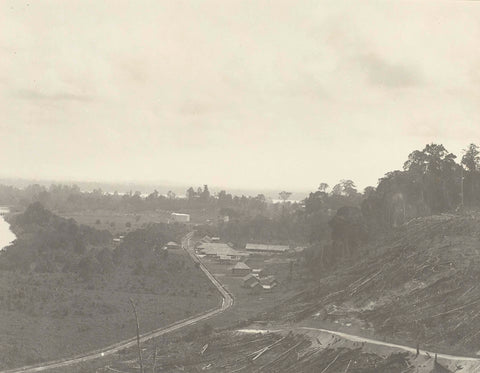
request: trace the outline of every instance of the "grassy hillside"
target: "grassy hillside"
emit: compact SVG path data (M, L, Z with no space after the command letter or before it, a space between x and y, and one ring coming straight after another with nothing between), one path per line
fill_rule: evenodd
M129 299L133 299L137 305L142 333L211 308L218 304L219 296L200 270L196 268L188 255L181 249L167 252L155 250L171 240L179 240L186 232L183 226L152 224L143 229L129 233L120 247L113 248L111 234L78 224L74 221L60 218L37 204L29 207L24 213L9 218L19 239L0 255L0 369L9 368L71 355L101 347L134 336L135 326Z
M305 320L333 325L368 334L374 333L379 337L438 349L452 353L477 354L480 344L480 216L474 215L441 215L415 219L400 227L388 239L365 248L350 263L321 278L317 286L300 294L266 316L294 321Z

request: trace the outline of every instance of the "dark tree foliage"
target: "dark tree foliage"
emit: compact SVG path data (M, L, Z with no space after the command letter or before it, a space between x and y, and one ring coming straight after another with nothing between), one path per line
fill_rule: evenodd
M413 218L455 210L461 204L462 196L462 174L466 175L464 179L464 187L465 203L469 206L474 206L478 204L476 197L479 193L476 166L478 162L477 147L472 144L462 160L461 166L455 162L456 156L446 150L442 144L426 144L424 150L416 150L409 154L408 158L404 165L404 170L390 172L380 179L377 187L374 191L370 190L362 205L362 211L367 220L370 232L384 231L400 225Z
M92 268L82 258L86 252L86 247L109 244L112 238L111 234L107 231L100 231L83 225L79 225L72 219L64 219L52 213L43 207L41 203L37 202L28 207L24 213L14 216L9 219L13 230L18 237L13 244L0 253L0 268L8 270L34 270L38 272L53 272L63 270L85 272L85 268Z
M333 218L330 220L329 225L331 229L332 244L333 248L339 257L352 257L355 253L355 249L357 248L367 240L367 230L364 218L360 209L356 207L345 206L339 209Z
M187 188L186 198L176 198L172 192L165 196L156 191L144 197L138 192L121 195L117 193L110 194L98 189L91 192L81 192L77 186L53 185L48 188L38 185L32 185L23 190L0 185L0 202L22 209L33 202L39 202L48 208L58 211L106 210L139 214L146 211L173 211L195 213L218 235L224 239L241 245L249 241L279 243L310 244L319 247L331 239L331 221L342 207L360 207L370 236L395 228L415 217L453 211L463 204L464 209L476 206L480 203L480 152L477 145L472 144L465 150L460 163L456 163L456 156L448 151L443 145L433 143L410 153L402 170L392 171L380 179L376 187L367 187L361 194L352 180L345 178L331 188L325 183L320 183L318 190L311 193L300 203L290 203L285 192L283 202L275 203L269 202L262 193L254 197L235 196L223 190L213 195L207 185ZM78 237L74 252L80 255L89 244L75 229L72 224L64 221L61 230ZM51 218L46 212L33 211L46 216L35 217L26 215L24 224L28 225L28 219L41 220L45 226L43 244L54 247L59 243L54 243L49 237L48 223Z
M462 188L464 205L470 206L473 205L478 206L480 202L480 151L478 146L474 144L470 144L468 148L464 152L461 162L463 169L462 178L463 176L463 184Z
M168 241L175 241L179 242L182 237L187 233L187 228L182 224L150 223L145 228L134 230L126 235L122 243L115 251L114 255L117 261L121 258L128 257L138 259L143 257L148 253L162 248Z

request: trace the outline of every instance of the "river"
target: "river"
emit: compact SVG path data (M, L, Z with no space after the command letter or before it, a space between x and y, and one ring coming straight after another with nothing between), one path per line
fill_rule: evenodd
M9 209L6 207L1 207L0 205L0 250L9 245L16 237L14 233L10 230L10 226L9 225L4 219L4 218L3 214L8 213Z

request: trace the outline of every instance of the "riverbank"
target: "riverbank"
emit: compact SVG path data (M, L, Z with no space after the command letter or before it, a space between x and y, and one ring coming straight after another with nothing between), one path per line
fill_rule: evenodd
M0 206L0 250L1 250L12 243L16 238L16 235L12 232L10 228L10 224L5 220L5 215L9 213L10 209L9 208L4 206Z

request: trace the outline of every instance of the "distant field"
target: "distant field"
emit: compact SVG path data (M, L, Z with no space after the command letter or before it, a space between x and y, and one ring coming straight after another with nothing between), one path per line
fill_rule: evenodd
M114 235L124 234L143 227L149 223L167 223L170 217L172 212L168 211L143 212L139 213L126 213L100 210L89 211L70 213L65 213L55 212L60 216L67 218L73 218L77 223L87 225L102 230L104 229L109 231ZM191 223L203 223L208 219L214 219L216 215L213 213L208 213L204 211L180 211L191 215Z
M10 368L47 360L69 356L108 345L135 335L135 325L129 297L137 303L141 332L149 331L212 308L218 305L220 298L217 292L199 269L195 268L191 260L183 250L169 252L169 259L172 269L157 277L148 276L136 276L131 273L116 273L113 277L95 276L93 280L85 283L72 273L30 273L24 274L0 270L0 369Z
M131 213L122 213L110 211L105 211L99 210L99 211L71 213L59 213L59 215L65 218L72 218L80 224L84 224L101 230L104 229L109 231L114 235L126 233L143 227L149 223L166 223L170 217L171 213L167 211L142 213L137 214Z

